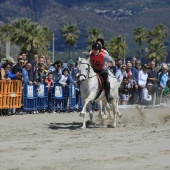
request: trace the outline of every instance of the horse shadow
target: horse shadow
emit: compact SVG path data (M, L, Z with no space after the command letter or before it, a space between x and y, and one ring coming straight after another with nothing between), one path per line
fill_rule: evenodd
M71 122L69 123L50 123L48 126L49 129L56 130L63 129L72 130L76 130L81 129L82 125L82 122ZM99 128L99 125L98 125L94 123L92 123L88 121L86 121L86 127L89 128Z

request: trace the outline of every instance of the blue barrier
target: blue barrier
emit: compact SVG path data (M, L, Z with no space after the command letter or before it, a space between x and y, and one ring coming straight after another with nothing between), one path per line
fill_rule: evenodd
M74 85L70 84L69 87L69 107L70 111L71 111L76 109L76 90Z
M33 85L24 84L23 93L23 98L22 107L23 105L22 110L25 111L37 111L37 100L36 91L36 87L37 86Z
M50 105L49 107L54 111L60 112L61 111L66 111L67 109L67 104L68 94L67 90L68 92L68 88L67 86L63 87L59 84L57 83L56 82L52 88L51 88L50 92L49 96L50 94L49 99Z
M48 88L46 84L39 84L37 87L37 109L42 112L46 111L48 107Z
M23 98L22 111L27 112L37 111L44 112L49 110L51 111L64 112L68 111L66 112L81 110L82 108L81 100L81 96L79 95L77 95L77 88L79 87L74 87L76 86L71 84L71 85L63 87L58 83L55 83L54 85L50 87L49 94L48 92L48 88L46 84L34 85L30 85L24 84L23 87ZM77 103L75 102L78 102L78 109L76 106ZM76 100L78 96L78 101L76 101Z

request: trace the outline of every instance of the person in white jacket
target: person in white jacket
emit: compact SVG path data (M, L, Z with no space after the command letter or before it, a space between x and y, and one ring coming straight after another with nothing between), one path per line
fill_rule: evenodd
M62 75L60 80L59 81L59 82L64 88L67 84L67 82L69 71L66 67L62 72Z
M147 64L143 64L142 67L143 68L139 71L138 78L138 89L139 97L138 102L140 105L143 99L143 91L146 87L147 80L148 76L147 72L148 68L149 68Z

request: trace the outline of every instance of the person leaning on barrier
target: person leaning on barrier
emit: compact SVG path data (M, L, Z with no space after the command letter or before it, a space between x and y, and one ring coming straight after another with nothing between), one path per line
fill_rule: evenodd
M77 81L75 79L76 75L74 67L75 64L73 60L69 60L67 63L67 65L62 68L62 72L66 67L69 71L68 76L68 83L75 84L77 84Z
M31 81L30 76L32 74L31 69L31 63L29 62L27 62L23 68L22 71L23 78L22 79L24 84L28 84L32 85L33 83L33 81Z
M13 67L12 68L12 74L16 74L21 73L19 75L21 76L16 76L17 81L18 80L21 80L22 78L22 68L24 67L25 61L23 58L19 58L17 64Z
M1 80L11 80L11 78L9 78L9 73L11 69L11 64L7 62L8 63L3 64L3 67L1 68L0 77Z
M2 67L1 70L1 72L2 78L4 73L3 72L3 66L7 63L10 65L10 70L8 72L8 79L9 77L12 81L12 79L17 79L15 78L21 77L22 73L16 72L18 73L14 74L11 72L11 69L15 63L16 63L12 57L6 57L8 58L4 58L0 61L3 63L1 67Z
M36 52L30 60L28 60L27 64L28 62L31 63L31 70L30 68L28 72L29 74L29 79L32 83L36 84L37 82L38 67L38 55Z
M59 82L64 88L67 84L67 83L69 71L66 67L62 72L62 76L60 80L59 81Z
M58 82L61 77L62 73L63 62L59 60L58 60L54 62L55 63L51 65L48 72L52 72L53 74L53 79L55 83Z

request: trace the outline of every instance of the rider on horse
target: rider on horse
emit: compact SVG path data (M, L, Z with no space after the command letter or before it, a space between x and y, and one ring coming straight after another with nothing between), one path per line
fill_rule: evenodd
M109 62L113 62L113 60L108 54L103 51L102 52L102 48L100 44L98 43L94 43L92 46L92 51L90 55L90 61L91 65L94 70L95 73L99 74L102 78L104 82L104 85L106 98L109 104L113 98L110 94L110 83L108 79L108 72L105 67L105 63L106 61Z

